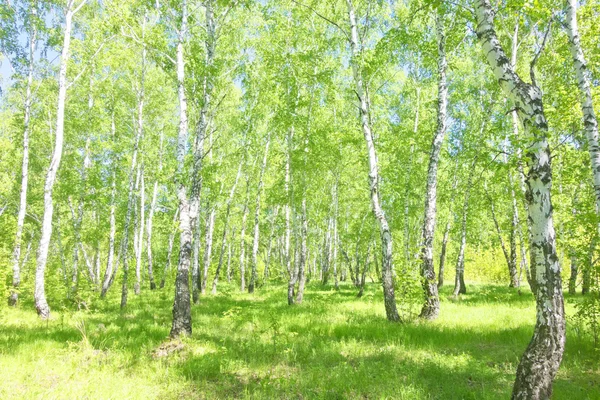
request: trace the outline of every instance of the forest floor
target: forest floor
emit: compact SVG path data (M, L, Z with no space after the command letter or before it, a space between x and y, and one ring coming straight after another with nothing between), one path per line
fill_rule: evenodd
M172 290L143 291L138 297L131 294L127 310L120 312L116 286L107 301L96 300L89 311L53 310L53 320L43 322L37 319L32 303L23 302L18 309L3 309L0 314L0 398L81 399L286 398L509 399L518 360L530 340L535 317L534 302L530 292L519 295L505 287L493 285L470 285L468 294L455 301L450 298L450 287L443 288L440 318L434 322L388 323L385 319L380 288L374 284L368 285L364 296L358 300L355 287L343 284L338 292L312 283L307 286L304 305L287 306L285 285L262 287L255 295L243 294L225 284L221 286L222 293L216 296L206 295L193 308L193 335L180 342L167 342L171 318ZM555 399L600 399L600 364L591 339L569 324L566 351L554 388ZM567 315L573 315L578 296L566 298Z

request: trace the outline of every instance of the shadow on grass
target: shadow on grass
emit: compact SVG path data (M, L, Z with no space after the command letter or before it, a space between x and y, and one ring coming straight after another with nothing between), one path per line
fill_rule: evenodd
M23 346L40 341L50 341L61 347L82 340L81 326L76 323L84 320L89 343L96 349L124 355L127 361L125 367L141 366L145 363L167 365L174 377L188 383L182 386L182 397L253 398L381 398L497 399L509 397L518 361L531 336L533 321L511 327L465 326L415 321L403 324L388 323L384 318L380 285L369 284L362 299L356 299L357 289L343 284L338 291L313 283L307 289L304 304L288 307L285 286L269 286L252 296L226 286L225 294L202 296L199 304L193 307L194 334L185 341L184 351L159 360L151 357L153 350L166 340L171 324L172 294L168 291L147 292L139 296L132 296L125 311L119 310L117 295L93 304L90 312L72 313L65 324L58 319L47 324L14 325L0 328L0 354L18 353ZM579 398L600 398L599 379L590 340L570 335L563 364L555 385L557 395ZM519 296L514 290L492 285L469 286L470 292L457 302L458 312L477 307L490 308L502 304L521 309L534 304L529 292ZM445 287L442 296L448 294L451 288Z

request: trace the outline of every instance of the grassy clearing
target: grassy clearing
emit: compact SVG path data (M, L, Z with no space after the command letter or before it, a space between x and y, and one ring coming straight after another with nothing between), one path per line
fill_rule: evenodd
M470 293L457 302L449 299L450 288L444 288L441 317L435 322L387 323L384 317L381 294L378 285L369 285L363 298L357 300L355 288L343 285L339 292L310 284L307 289L304 305L287 307L284 286L264 287L254 295L240 294L232 287L223 286L224 294L204 297L193 310L194 334L182 342L164 345L170 328L172 291L145 292L131 299L129 307L123 312L119 311L117 293L105 301L97 301L89 311L55 311L49 323L38 321L31 303L23 303L19 309L3 310L0 316L0 398L87 399L258 398L311 398L504 399L509 397L518 360L530 339L535 316L531 294L518 295L507 288L490 285L469 286ZM555 399L600 399L600 368L590 338L578 336L576 329L569 327L567 345L563 363L555 384ZM576 298L567 298L567 314L572 315Z

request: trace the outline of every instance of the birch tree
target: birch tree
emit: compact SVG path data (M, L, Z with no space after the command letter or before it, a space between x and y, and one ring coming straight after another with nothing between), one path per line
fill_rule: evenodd
M515 103L519 117L524 127L529 144L527 152L529 170L526 176L528 212L531 229L531 264L532 276L535 282L534 293L536 300L537 317L533 337L519 363L512 398L520 399L550 398L552 394L552 383L561 362L565 343L565 320L560 266L556 252L555 235L552 213L551 191L552 175L551 160L547 137L548 124L545 117L541 90L534 81L530 84L524 82L515 71L507 58L494 30L492 9L489 0L475 1L477 21L477 34L493 72L506 96ZM530 75L534 76L532 62Z
M54 206L52 194L62 156L64 139L65 106L67 91L67 70L73 20L74 15L85 5L86 0L82 0L78 5L74 0L68 0L65 9L65 23L58 82L59 89L58 94L54 148L50 164L46 176L44 187L44 212L37 258L34 295L36 311L42 319L48 319L50 315L50 309L46 300L45 287L45 273L48 255L48 251L52 234L52 219Z

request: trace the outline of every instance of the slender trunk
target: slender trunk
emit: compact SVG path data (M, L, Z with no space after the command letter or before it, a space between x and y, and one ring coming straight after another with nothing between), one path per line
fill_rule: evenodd
M179 220L180 240L179 259L175 284L175 294L173 308L173 319L170 336L175 337L192 334L192 324L189 279L192 233L192 225L190 219L190 208L184 176L184 164L188 138L187 102L185 91L184 43L187 32L187 0L182 0L181 5L182 20L178 33L177 56L177 72L179 107L180 116L177 149L177 162L176 183L179 206Z
M438 278L438 289L442 287L444 283L444 277L445 265L447 250L447 246L449 238L450 231L454 217L454 211L453 209L454 201L457 190L456 190L458 182L458 157L456 161L453 180L451 197L450 198L449 214L444 231L440 256L440 260Z
M285 235L284 246L285 266L288 273L291 277L291 267L290 263L291 261L290 252L291 230L290 215L291 209L290 198L290 188L291 166L291 162L292 140L294 132L293 125L287 136L287 149L285 171L285 181L284 186L287 203L285 206Z
M226 206L226 211L223 230L220 253L219 262L215 274L213 281L211 294L215 295L217 291L217 285L218 283L220 270L223 262L224 253L226 248L227 242L227 236L229 224L229 220L231 208L231 204L233 200L235 193L236 188L241 174L241 170L243 165L243 158L239 164L235 179L230 191Z
M251 275L248 290L249 293L253 293L257 279L257 259L259 246L260 218L261 196L263 185L263 179L267 163L270 140L270 132L267 136L263 158L260 172L256 198L254 222L254 232L252 256Z
M140 203L139 230L138 235L138 245L136 257L136 282L134 288L134 293L138 296L140 292L141 282L142 254L143 254L143 239L145 227L144 228L145 218L145 188L144 169L142 164L141 171Z
M38 315L43 319L49 318L50 314L50 309L47 302L45 292L45 272L52 231L53 201L52 195L55 181L62 156L64 137L64 122L65 106L67 90L67 69L72 27L72 21L74 14L85 4L84 0L74 9L74 0L69 0L66 8L64 36L58 79L59 90L57 104L56 126L53 155L46 176L44 188L44 210L40 240L38 248L37 264L36 269L34 295L35 305Z
M333 204L334 208L333 219L333 238L332 242L333 252L332 259L334 279L334 286L336 290L339 289L338 274L337 266L338 250L338 178L336 175L336 180L334 184L333 191Z
M135 199L135 181L134 176L136 168L138 152L141 136L141 131L139 128L135 139L132 157L132 162L129 173L129 183L127 207L120 252L120 258L123 265L123 280L120 306L122 310L127 304L128 294L129 255L129 240L130 228Z
M199 301L199 284L200 280L199 273L200 275L199 268L200 240L200 220L196 218L196 223L193 227L192 252L192 269L191 273L192 287L192 299L194 304L197 304Z
M306 206L306 197L304 197L302 201L302 212L301 241L300 256L298 274L298 291L296 295L296 303L300 305L303 301L304 290L306 281L306 273L305 273L307 261L307 244L308 224ZM336 282L337 284L337 277Z
M242 221L241 229L240 234L240 260L239 264L240 272L240 289L243 293L246 287L245 282L245 263L246 259L245 252L246 245L245 240L245 233L246 225L248 210L249 190L250 186L250 179L248 175L246 177L246 195L244 205Z
M167 257L165 266L161 280L159 286L160 290L164 288L167 276L170 270L172 253L176 232L177 232L176 223L178 220L179 208L177 208L174 214L171 232L169 236L168 246L167 253Z
M445 49L444 15L442 11L443 6L439 6L436 16L436 31L438 47L438 96L437 119L437 129L432 142L427 179L422 240L423 246L421 252L422 265L421 270L424 294L424 303L419 317L431 320L437 318L439 311L439 299L433 259L433 251L435 230L437 192L437 175L439 156L446 132L446 125L447 97L448 91L446 81L446 73L447 65Z
M115 210L116 208L116 166L117 162L116 157L113 157L113 163L111 181L110 219L110 225L109 242L107 260L107 264L101 290L101 298L104 298L110 286L111 278L113 274L114 254L114 246L116 230ZM111 135L113 142L113 147L116 130L114 118L114 113L113 111L111 123Z
M466 243L467 227L467 221L469 205L470 194L477 157L476 156L470 168L470 169L465 190L465 194L462 213L461 228L461 240L456 264L455 285L453 293L454 297L460 294L466 294L466 287L464 281L464 263Z
M595 114L591 90L591 83L592 77L587 65L580 41L577 18L577 0L567 0L567 5L566 28L569 40L570 50L572 55L577 78L578 85L580 92L580 100L584 123L584 127L586 132L593 176L593 180L596 204L596 209L600 211L600 148L598 142L598 122Z
M296 284L298 281L300 264L298 254L298 248L299 250L298 241L298 236L296 231L294 235L295 237L294 256L293 269L291 273L290 279L288 283L288 305L291 305L295 304L295 292Z
M535 83L533 65L531 69L532 84L525 83L515 72L508 60L496 35L493 25L493 14L489 0L478 0L476 5L477 19L477 34L483 46L484 52L505 95L515 102L527 136L530 142L527 148L529 171L527 177L527 192L528 214L531 230L531 265L537 314L533 337L520 361L512 395L513 399L544 399L552 397L552 383L561 363L565 342L565 319L560 266L556 252L555 237L552 214L551 189L552 178L551 159L547 136L548 128L543 108L542 93Z
M362 273L360 274L359 283L358 281L359 291L356 297L362 297L364 292L364 289L366 281L366 275L368 270L370 253L371 243L371 242L368 243L366 254ZM359 262L357 258L357 265L359 265Z
M437 282L438 289L442 287L444 283L445 262L446 258L447 251L447 247L451 225L452 218L449 217L444 230L440 255L440 259L438 277L438 284Z
M154 184L153 193L151 202L149 212L146 231L147 243L146 245L147 249L148 277L151 290L156 290L156 285L154 280L153 263L152 240L153 221L154 213L156 206L158 191L158 181L155 181Z
M322 259L322 284L327 285L328 283L330 266L331 254L331 239L332 219L330 216L328 219L327 230L324 237Z
M410 195L411 191L410 178L412 174L413 158L414 154L415 144L411 141L409 156L406 171L405 188L404 221L404 241L406 265L409 266L411 263L412 257L410 249L410 202ZM416 89L416 95L415 116L413 128L413 133L416 138L418 131L419 124L420 96L421 90L419 86Z
M515 243L514 239L514 235L511 230L510 247L510 254L506 246L502 233L500 225L496 215L494 202L492 196L488 194L488 198L490 202L491 209L491 213L492 217L501 247L504 256L507 264L509 275L509 287L518 287L518 279L517 274L516 263L512 263L512 259L513 255L517 256L513 250L513 246ZM514 224L514 217L513 222Z
M233 230L232 235L231 243L228 244L228 252L227 263L226 272L227 282L230 283L232 278L231 262L232 256L232 243L234 242L235 236L235 230Z
M269 271L271 259L272 251L272 243L275 236L276 222L279 208L277 206L272 216L271 225L271 231L268 242L264 273L264 285L268 281L269 275Z
M378 162L371 129L370 116L370 106L365 92L365 88L360 65L362 52L359 46L359 39L354 8L351 0L347 0L349 19L351 30L350 46L352 51L350 62L351 62L356 89L356 93L360 104L359 108L362 128L367 147L369 166L369 185L373 212L380 229L382 252L382 282L387 319L391 321L399 321L399 315L397 310L394 289L393 272L392 235L381 204L379 189L379 177Z
M201 285L200 283L201 294L205 294L206 290L207 280L209 267L211 262L212 248L214 225L216 213L216 205L213 205L209 213L206 229L205 242L205 247L203 263L204 267L203 271Z
M594 259L595 245L595 238L592 238L590 241L588 257L587 262L583 264L582 279L582 285L581 294L586 295L590 293L591 279L591 274L593 266Z
M569 280L568 289L569 294L573 295L576 294L576 286L577 282L578 270L577 259L575 255L570 256L570 272L571 272Z
M21 183L19 209L17 220L16 234L12 260L13 268L13 277L11 293L8 302L9 305L16 306L18 301L19 289L21 279L20 274L21 242L27 203L27 196L29 172L28 168L29 162L29 143L30 121L32 97L32 87L34 68L34 55L36 47L37 33L36 24L32 22L29 40L29 50L28 73L24 107L23 153L22 160ZM34 4L31 10L32 16L37 15L37 10Z

